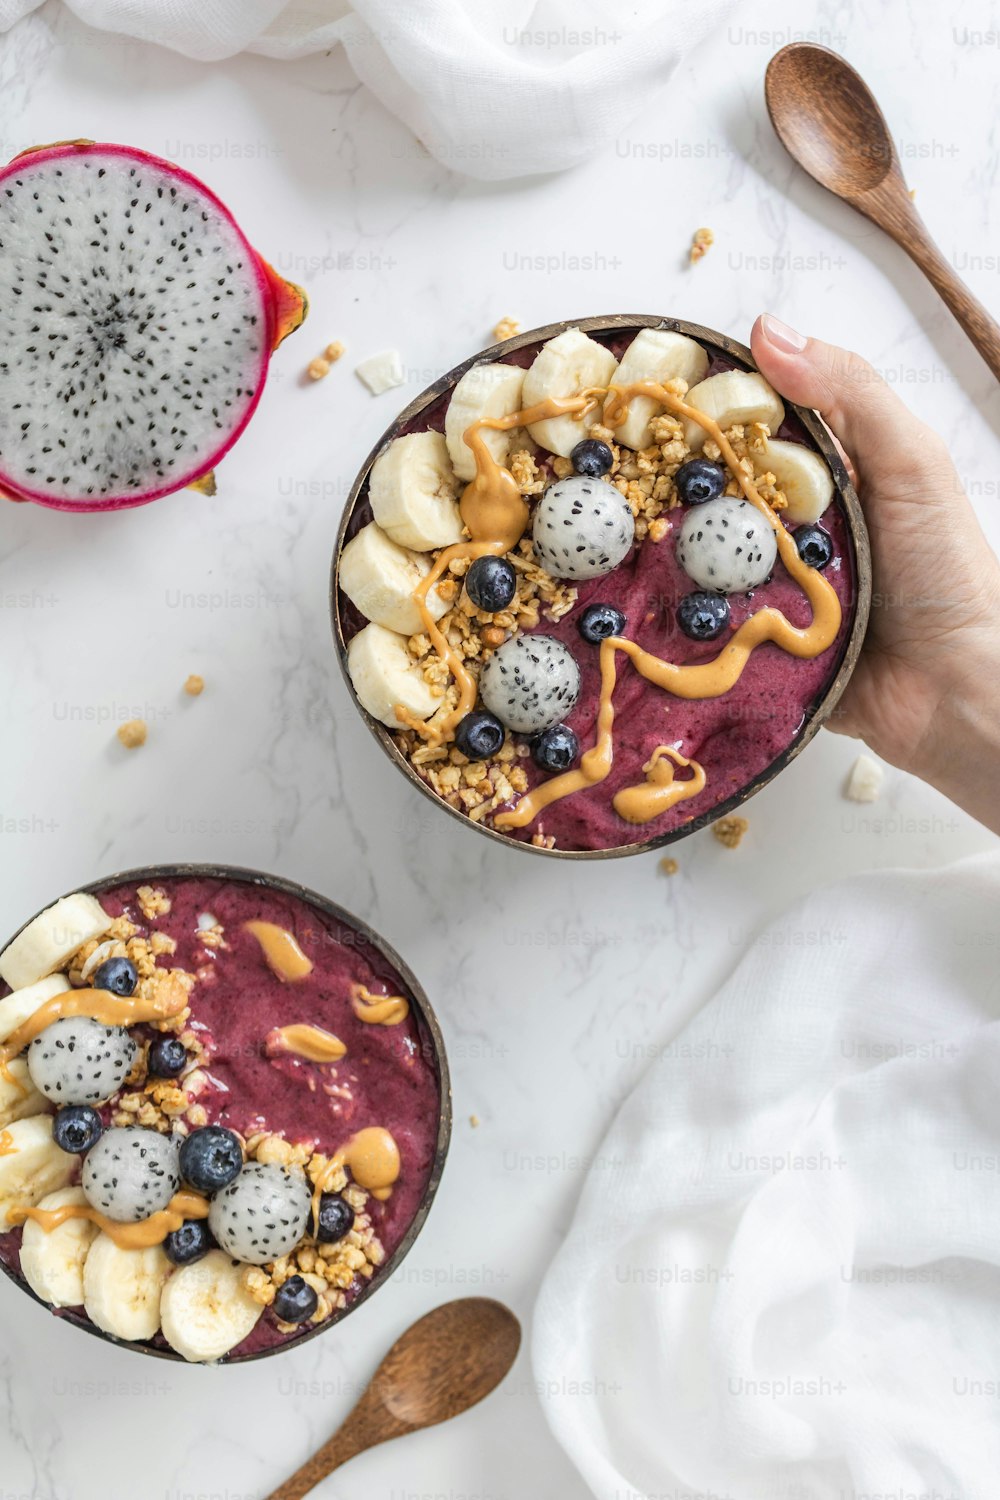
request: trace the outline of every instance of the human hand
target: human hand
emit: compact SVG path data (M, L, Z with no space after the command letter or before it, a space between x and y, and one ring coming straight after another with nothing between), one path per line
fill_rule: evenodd
M942 438L916 418L867 362L857 355L797 333L766 313L754 325L750 343L760 371L784 397L821 413L853 467L871 538L874 584L871 621L861 658L829 728L863 739L882 758L929 781L1000 833L1000 564L982 532Z

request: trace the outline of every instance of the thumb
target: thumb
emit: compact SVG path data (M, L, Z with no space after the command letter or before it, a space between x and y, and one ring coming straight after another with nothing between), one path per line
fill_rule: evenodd
M757 318L751 334L752 353L764 377L782 394L795 403L818 410L863 477L866 487L888 492L912 494L914 486L926 488L930 470L952 471L945 443L910 411L871 365L859 355L796 332L769 313Z

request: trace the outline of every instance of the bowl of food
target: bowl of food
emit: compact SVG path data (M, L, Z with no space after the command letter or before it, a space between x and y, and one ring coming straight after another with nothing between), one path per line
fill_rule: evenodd
M441 1031L427 997L406 965L379 936L322 896L276 876L224 866L168 865L128 871L71 892L29 920L0 952L0 1269L17 1287L75 1326L147 1355L199 1363L235 1363L272 1355L336 1324L392 1276L426 1221L443 1169L452 1125L448 1069Z
M400 414L363 464L345 507L332 566L331 613L338 656L355 702L386 754L423 793L489 838L570 859L621 856L668 844L739 807L797 756L838 703L862 647L871 596L869 544L860 505L837 448L817 414L785 403L757 371L748 348L709 328L668 318L621 314L534 329L477 354L436 381Z

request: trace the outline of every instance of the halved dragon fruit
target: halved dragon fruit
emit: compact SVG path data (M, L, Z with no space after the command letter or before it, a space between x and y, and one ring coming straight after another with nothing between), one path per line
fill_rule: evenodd
M305 294L282 279L254 252L224 205L196 179L173 164L132 148L76 140L26 151L0 170L0 494L60 509L94 511L140 505L191 484L214 493L212 469L244 429L260 397L272 351L306 316Z

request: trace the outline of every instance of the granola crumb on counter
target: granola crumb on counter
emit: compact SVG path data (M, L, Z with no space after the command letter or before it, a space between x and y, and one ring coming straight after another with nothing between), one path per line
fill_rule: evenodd
M481 1123L480 1118L477 1114L474 1113L469 1116L469 1123L472 1128L478 1128Z
M717 840L727 848L734 848L738 847L749 828L749 820L741 816L731 815L718 820L713 826L712 831Z
M714 233L709 227L697 228L693 235L689 255L690 262L695 263L703 257L714 242Z
M200 696L204 689L205 685L204 678L198 674L189 674L184 684L184 692L191 696Z
M659 862L658 869L661 874L668 877L677 874L679 870L679 865L677 859L670 857L664 857Z
M315 381L319 381L327 376L331 368L330 361L322 356L319 356L310 361L307 367L306 373L309 379Z
M147 741L148 727L145 720L139 719L134 719L121 724L116 731L117 737L121 744L127 749L133 749L141 746Z
M504 341L516 335L520 330L520 321L510 316L503 316L493 328L493 336L496 342Z
M329 364L334 363L341 358L345 351L346 346L339 340L334 340L327 345L324 351L324 357Z

